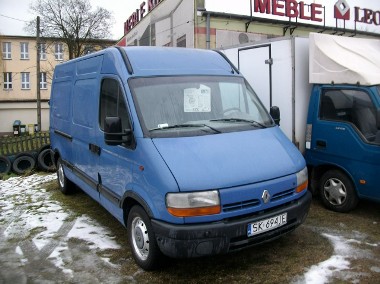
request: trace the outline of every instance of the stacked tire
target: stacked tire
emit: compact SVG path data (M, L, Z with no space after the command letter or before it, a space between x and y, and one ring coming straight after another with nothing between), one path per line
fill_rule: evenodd
M44 171L51 172L55 171L57 169L56 168L51 155L50 145L44 145L37 153L37 164L39 169Z
M27 153L25 152L17 155L16 155L14 160L12 164L12 168L13 172L18 173L16 174L22 175L33 170L35 168L36 164L35 156L31 153Z
M15 173L21 175L34 170L37 167L39 170L51 172L56 170L53 160L50 153L50 145L46 145L42 147L36 152L24 152L17 155L11 158L6 156L0 156L0 176L8 174L11 170Z
M10 159L6 156L0 156L0 176L5 175L9 173L11 169L11 164L12 166Z

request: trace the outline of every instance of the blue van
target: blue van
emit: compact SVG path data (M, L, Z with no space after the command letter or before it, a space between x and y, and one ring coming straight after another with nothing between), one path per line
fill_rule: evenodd
M230 61L217 51L174 48L140 47L113 47L55 66L50 105L50 138L60 189L65 195L76 185L102 205L127 228L128 239L136 263L146 270L155 269L163 255L175 258L194 257L226 253L271 240L291 231L304 222L310 208L311 194L307 189L308 175L304 158L273 121L279 121L279 109L271 109L272 118L267 112L251 87Z

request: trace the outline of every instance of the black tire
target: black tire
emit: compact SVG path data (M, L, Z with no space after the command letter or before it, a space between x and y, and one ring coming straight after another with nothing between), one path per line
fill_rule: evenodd
M35 168L36 162L34 157L33 154L29 153L21 153L16 156L15 159L12 164L12 170L16 173L21 175L31 171Z
M150 219L141 206L134 205L128 215L127 228L128 239L132 252L135 262L142 268L147 271L155 269L159 267L160 261L163 256L157 244L155 235L151 224Z
M37 159L38 157L40 154L40 153L46 149L50 149L50 144L47 144L43 146L38 149L37 154Z
M330 170L322 175L320 186L320 194L323 204L329 209L334 211L343 213L348 212L354 209L358 203L359 200L356 193L355 188L350 178L340 170Z
M9 158L5 156L0 156L0 175L5 175L9 173L11 169L11 162Z
M61 192L66 195L71 193L73 191L74 185L70 180L66 177L65 172L61 158L58 158L57 165L57 179L59 187Z
M42 150L38 155L37 162L38 160L38 167L42 170L51 172L56 170L51 154L51 150L49 148Z

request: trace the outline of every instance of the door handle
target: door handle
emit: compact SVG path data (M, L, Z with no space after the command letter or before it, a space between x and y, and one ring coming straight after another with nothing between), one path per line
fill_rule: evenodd
M94 153L98 155L100 155L101 149L100 147L94 144L90 143L89 146L89 150Z
M317 148L321 149L325 149L327 146L327 145L326 141L321 140L317 140L316 143Z

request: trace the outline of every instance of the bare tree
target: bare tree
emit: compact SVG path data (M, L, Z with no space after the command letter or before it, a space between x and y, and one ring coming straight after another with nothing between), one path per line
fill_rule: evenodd
M93 11L89 0L37 0L29 6L32 13L40 16L41 22L41 37L58 38L67 45L68 49L69 59L81 56L85 51L86 45L91 44L91 40L96 39L105 39L111 37L110 29L113 24L113 16L108 10L98 7ZM36 27L35 21L31 21L26 25L26 30L35 35Z

